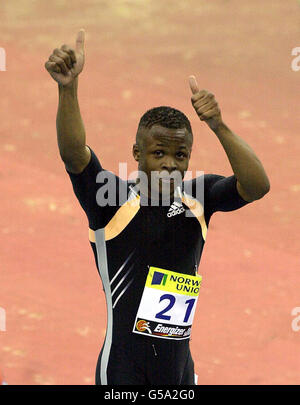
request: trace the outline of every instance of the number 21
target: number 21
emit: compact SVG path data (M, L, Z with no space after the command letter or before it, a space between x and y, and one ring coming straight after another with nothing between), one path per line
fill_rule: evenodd
M156 318L164 320L170 320L171 316L170 315L166 315L167 312L171 310L171 309L174 305L176 301L176 299L173 295L169 294L165 294L160 297L160 302L164 300L168 300L169 304L161 311L156 314L155 317ZM188 305L185 314L183 322L186 323L188 322L191 312L195 302L194 298L188 300L184 303Z

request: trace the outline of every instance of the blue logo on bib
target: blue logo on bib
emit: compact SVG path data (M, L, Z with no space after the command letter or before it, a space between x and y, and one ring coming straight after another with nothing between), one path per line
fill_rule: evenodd
M167 278L167 274L155 271L153 275L153 276L152 280L151 285L165 285Z

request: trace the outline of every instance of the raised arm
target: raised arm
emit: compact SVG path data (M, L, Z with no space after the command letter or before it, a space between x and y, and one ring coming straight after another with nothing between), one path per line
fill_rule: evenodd
M241 138L232 132L225 124L222 119L220 110L216 101L214 95L205 90L199 90L196 80L194 76L190 76L189 81L191 90L193 94L191 100L197 114L201 120L205 121L217 136L223 147L227 155L237 181L237 190L240 196L245 200L250 202L261 198L269 191L270 187L269 180L262 164L250 146Z
M53 79L58 83L59 93L59 100L56 123L57 131L57 138L60 155L65 164L67 170L73 173L78 173L82 172L89 162L91 154L89 149L86 145L86 139L84 125L81 117L77 94L78 84L78 76L83 69L84 63L84 38L85 34L84 30L80 30L77 36L75 49L63 44L60 49L56 48L50 56L48 60L45 64L45 67Z

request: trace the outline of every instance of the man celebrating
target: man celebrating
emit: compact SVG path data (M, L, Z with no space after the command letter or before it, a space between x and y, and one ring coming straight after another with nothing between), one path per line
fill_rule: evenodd
M107 327L105 340L99 356L96 372L96 384L194 385L194 366L189 347L192 324L202 278L197 273L210 219L214 212L234 210L263 197L269 190L269 182L262 165L251 148L225 125L214 95L205 90L200 90L193 75L189 79L192 95L191 100L199 119L206 122L219 139L226 153L234 174L229 177L213 174L203 175L187 181L182 180L188 168L193 142L193 135L189 120L182 112L170 107L156 107L146 112L140 120L133 149L133 157L138 163L139 175L135 182L125 181L103 169L92 149L87 144L77 98L78 76L84 67L84 30L79 30L75 49L66 45L54 50L44 66L59 86L59 103L57 117L57 130L59 151L73 185L73 189L89 220L89 237L105 293L107 308ZM103 188L111 195L105 205Z

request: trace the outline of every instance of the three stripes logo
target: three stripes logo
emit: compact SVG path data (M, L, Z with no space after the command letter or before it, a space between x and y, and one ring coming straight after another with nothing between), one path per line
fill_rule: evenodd
M173 202L167 214L167 218L168 216L169 218L182 213L186 210L185 209L182 205L181 203L174 201L176 202Z

